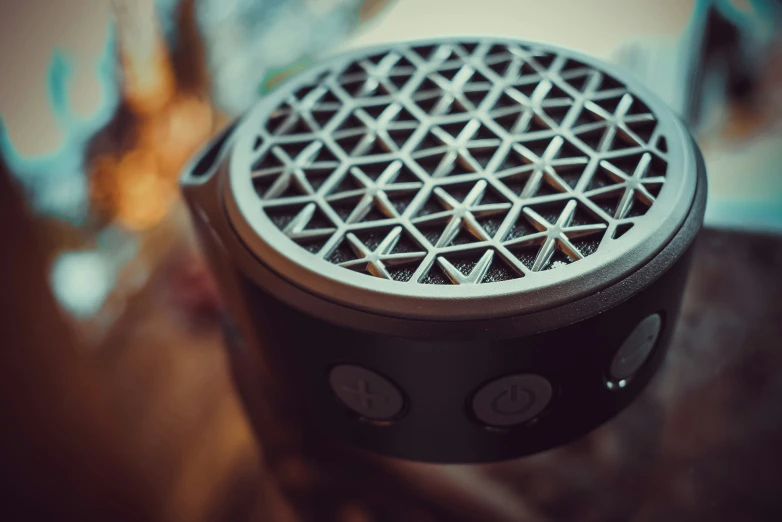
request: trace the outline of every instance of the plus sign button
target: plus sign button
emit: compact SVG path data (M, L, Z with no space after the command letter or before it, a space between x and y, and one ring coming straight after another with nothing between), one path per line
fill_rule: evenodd
M551 399L552 395L552 388L549 382L541 376L530 374L520 374L500 378L485 385L475 395L473 401L473 410L478 419L490 426L505 427L525 422L534 418L544 409Z
M370 370L355 365L340 365L333 368L330 374L329 379L332 390L341 401L351 409L362 416L375 420L385 420L393 418L400 413L404 405L404 399L398 388L386 378Z

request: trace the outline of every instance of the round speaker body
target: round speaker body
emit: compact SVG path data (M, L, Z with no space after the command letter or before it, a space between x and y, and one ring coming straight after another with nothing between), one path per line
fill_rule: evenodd
M599 426L630 403L654 374L671 339L687 275L689 249L702 222L707 187L702 157L686 129L661 101L621 71L579 53L544 44L504 39L467 37L393 44L339 55L288 80L196 157L182 178L183 191L237 326L230 354L239 367L260 360L285 395L294 398L309 427L360 447L400 458L437 462L479 462L514 458L565 443ZM251 381L258 374L237 372L245 403L253 402Z

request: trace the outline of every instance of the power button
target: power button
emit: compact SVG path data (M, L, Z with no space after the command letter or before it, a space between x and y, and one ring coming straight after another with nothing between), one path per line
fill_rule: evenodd
M552 388L549 382L543 377L532 374L519 374L500 378L485 385L475 395L472 404L475 415L481 421L491 426L504 427L526 422L540 414L550 401L552 394Z

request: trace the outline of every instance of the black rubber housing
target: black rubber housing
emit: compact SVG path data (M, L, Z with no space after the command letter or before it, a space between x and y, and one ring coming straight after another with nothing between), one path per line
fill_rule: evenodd
M595 293L528 313L468 321L417 320L381 315L347 307L302 288L276 274L243 243L226 211L223 193L227 170L225 159L235 126L231 126L196 158L186 173L185 195L199 237L221 287L228 306L226 331L235 384L255 426L296 415L309 431L385 455L412 460L445 463L484 462L511 459L559 446L595 429L626 407L644 388L663 361L675 327L687 278L691 247L704 216L707 185L703 160L695 143L697 184L689 212L676 234L651 259L637 260L637 269L625 277L619 276ZM506 428L487 427L472 412L472 397L485 383L512 374L536 374L550 381L554 395L544 410L531 421ZM406 406L394 419L378 422L362 418L338 399L329 385L329 372L340 363L360 366L385 376L401 390ZM650 358L620 387L607 385L610 364L619 347L641 321L653 313L662 316L662 328Z
M355 322L368 314L338 307L318 318L295 308L295 291L274 295L259 287L258 280L268 283L274 276L258 262L253 274L246 273L248 264L226 254L237 245L226 228L215 231L194 212L198 232L226 293L233 316L242 318L246 328L229 329L229 346L238 388L252 417L260 399L259 372L247 369L251 361L263 361L266 376L273 376L275 393L313 431L370 451L404 459L443 463L486 462L516 458L564 444L600 426L627 406L644 388L663 360L676 324L689 267L691 245L703 219L707 179L699 157L698 183L693 205L678 234L654 258L630 276L593 295L553 309L516 318L511 317L460 325L471 333L458 341L439 323L397 320L397 331L389 335L387 318L376 318L385 328L376 329L374 320ZM530 422L507 428L488 427L476 419L471 408L472 397L482 385L501 376L528 372L545 377L553 386L553 398L541 414ZM380 422L366 420L342 404L329 387L329 371L337 364L359 365L387 377L400 388L405 398L405 409L392 420ZM638 372L620 388L607 386L609 364L620 345L642 319L657 312L662 318L662 329L653 352ZM230 240L232 249L218 245Z

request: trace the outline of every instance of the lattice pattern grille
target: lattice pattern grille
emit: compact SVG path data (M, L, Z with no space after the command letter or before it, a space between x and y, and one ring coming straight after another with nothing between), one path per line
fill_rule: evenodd
M649 210L666 181L667 145L655 115L619 81L596 69L563 56L520 45L482 42L400 47L334 66L311 85L301 86L270 114L255 142L256 158L251 175L264 211L283 233L313 254L345 268L396 281L427 284L479 284L526 277L584 259L624 235Z

